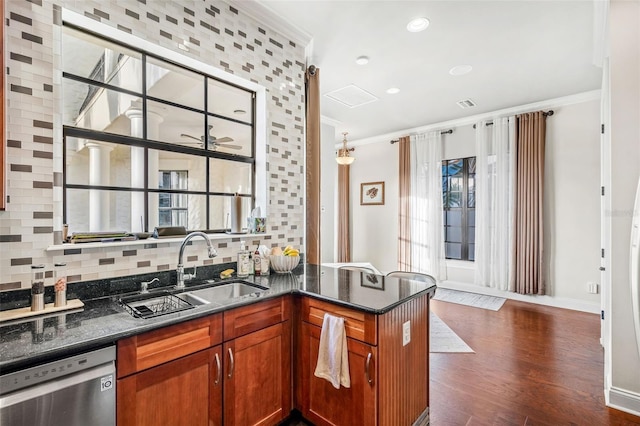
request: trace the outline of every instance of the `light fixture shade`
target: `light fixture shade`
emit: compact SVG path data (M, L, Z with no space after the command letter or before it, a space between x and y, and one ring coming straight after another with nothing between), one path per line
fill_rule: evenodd
M354 162L355 158L348 155L348 152L346 156L337 156L336 158L336 162L340 165L349 165Z

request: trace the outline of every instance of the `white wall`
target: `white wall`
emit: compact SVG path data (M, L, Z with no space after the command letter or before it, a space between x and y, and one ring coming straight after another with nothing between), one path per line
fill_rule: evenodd
M599 178L600 139L599 128L599 100L594 99L574 104L553 107L555 114L547 119L547 141L545 213L547 220L545 248L547 255L549 296L527 297L532 301L598 312L600 295L587 293L587 282L598 282L600 245ZM397 199L398 147L386 141L357 147L351 172L352 198L353 261L368 261L384 272L395 269L397 260L397 243L398 203ZM443 156L447 159L475 156L475 130L468 124L454 129L453 134L444 136ZM447 285L464 284L483 292L495 292L473 285L474 270L472 262L447 261ZM386 187L385 206L359 206L359 183L384 180Z
M397 269L398 206L398 144L391 145L388 140L386 143L379 143L357 147L353 155L355 159L351 166L352 262L370 262L381 271L388 272ZM385 185L385 205L360 205L360 183L384 181Z

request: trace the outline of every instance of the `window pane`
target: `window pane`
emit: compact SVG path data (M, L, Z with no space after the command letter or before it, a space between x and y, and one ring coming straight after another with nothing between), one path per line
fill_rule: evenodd
M149 150L149 180L148 184L150 189L181 189L193 191L206 191L206 172L205 168L206 162L206 158L193 155L165 151Z
M149 112L147 118L148 127L147 132L148 139L154 140L187 146L195 148L204 148L203 144L204 124L205 115L182 108L172 106L153 101L147 101L147 107ZM141 133L131 136L142 137Z
M118 191L79 189L67 189L66 193L67 199L67 214L66 221L69 225L69 232L96 232L101 231L128 232L132 231L131 214L131 198L134 193Z
M62 93L64 101L63 116L63 124L93 130L123 135L131 135L131 121L123 114L133 108L139 108L140 98L112 90L105 89L98 86L77 82L63 77L62 82Z
M147 95L170 101L179 104L203 110L204 108L204 76L174 65L152 57L147 57Z
M250 163L245 163L216 159L209 159L210 168L209 173L209 183L211 192L220 192L231 193L252 194L252 173L253 165Z
M85 184L108 186L131 187L131 173L130 148L127 146L82 139L66 137L66 168L65 173L68 184ZM107 166L108 170L97 173L91 173L91 164L100 164L100 166ZM90 158L95 159L96 163L91 163Z
M467 159L468 165L468 170L469 174L475 174L476 170L476 159L475 157L471 157Z
M231 207L234 200L232 196L212 196L209 198L210 202L210 229L214 230L231 229L231 221L230 217ZM241 217L243 220L242 227L245 228L247 227L246 219L249 215L251 210L251 197L242 197L242 208Z
M463 178L461 177L453 177L455 178L451 178L450 184L451 184L450 190L453 191L462 191L463 187Z
M252 156L253 135L251 126L231 121L210 116L209 121L210 130L209 135L210 139L209 148L211 150L245 156Z
M462 241L462 228L460 227L454 227L448 226L446 232L446 241L449 242L454 242L461 243Z
M208 88L208 111L215 114L249 123L253 123L253 93L227 84L213 79L209 79Z
M461 176L463 172L463 159L457 159L453 160L449 160L447 163L447 174L451 176L458 175L456 176Z
M202 230L206 229L206 196L194 194L178 194L154 193L149 195L149 228L152 229L157 226L184 226L188 230ZM160 207L159 200L170 200L168 208ZM171 225L167 225L170 221Z
M140 93L142 92L142 69L141 54L118 45L68 27L63 27L62 44L63 71L72 74ZM79 101L75 97L73 102L69 103L72 99L65 99L65 104L74 105Z
M471 243L475 243L475 226L470 226L467 228L468 236L468 242Z
M462 245L458 243L445 243L445 248L446 258L453 259L461 259L461 249Z
M448 193L448 197L446 201L446 207L451 208L455 208L462 207L462 192L455 192L451 191Z
M475 209L469 209L468 212L468 225L471 226L475 226Z
M450 226L462 226L462 215L461 210L450 210L452 211L447 211L447 224Z
M475 259L475 245L473 244L469 244L468 248L469 252L468 255L469 259L467 260L474 261Z
M467 207L471 208L475 208L475 191L469 191L468 195L468 199L467 201L468 205Z

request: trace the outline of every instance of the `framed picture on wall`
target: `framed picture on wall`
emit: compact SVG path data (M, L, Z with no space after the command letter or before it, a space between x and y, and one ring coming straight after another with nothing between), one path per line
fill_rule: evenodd
M361 272L361 286L375 289L380 290L384 290L384 276L378 276L378 275Z
M366 183L361 183L360 200L360 205L384 205L384 182L370 182Z

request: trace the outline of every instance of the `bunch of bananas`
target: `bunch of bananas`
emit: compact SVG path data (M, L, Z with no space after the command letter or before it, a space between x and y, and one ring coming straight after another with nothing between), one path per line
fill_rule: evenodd
M286 246L282 253L285 256L299 256L299 251L291 246Z

